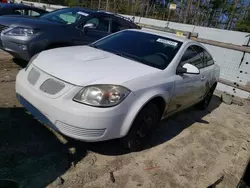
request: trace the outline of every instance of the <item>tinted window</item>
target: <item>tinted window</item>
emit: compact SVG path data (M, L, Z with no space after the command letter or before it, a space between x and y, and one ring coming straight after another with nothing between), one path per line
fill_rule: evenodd
M198 52L191 46L189 47L188 47L181 60L181 65L184 65L186 63L192 64L193 65L200 69L204 67L203 62L203 58L202 60L201 54L203 54L203 51L198 51Z
M39 17L40 15L41 14L37 11L33 10L28 10L28 15L30 16Z
M208 55L210 54L206 51L204 51L204 66L206 67L214 64L213 57L212 59L211 55Z
M112 23L112 33L126 29L129 29L130 27L130 25L128 23L119 21L120 20L113 20Z
M91 46L113 53L136 61L144 64L150 66L161 69L165 69L169 64L172 60L178 51L182 44L181 42L168 38L152 34L134 31L127 30L125 31L119 32L113 35L103 39L97 42L92 44Z
M204 56L204 49L202 47L194 45L192 45L192 47L199 55L200 53L200 56L203 60Z
M94 23L96 27L97 30L102 31L108 32L109 30L110 18L106 17L96 17L92 18L85 23Z
M24 9L16 9L12 12L15 14L20 15L26 15L26 10Z
M44 15L39 18L44 19L51 21L57 22L63 24L72 24L81 19L87 16L88 16L88 14L84 12L82 12L76 9L62 9L60 10L54 11L50 13Z

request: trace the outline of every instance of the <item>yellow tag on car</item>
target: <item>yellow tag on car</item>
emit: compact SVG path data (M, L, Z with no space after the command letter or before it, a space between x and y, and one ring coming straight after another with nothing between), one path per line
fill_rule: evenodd
M180 37L184 36L183 35L183 32L178 31L177 33L176 31L176 35Z

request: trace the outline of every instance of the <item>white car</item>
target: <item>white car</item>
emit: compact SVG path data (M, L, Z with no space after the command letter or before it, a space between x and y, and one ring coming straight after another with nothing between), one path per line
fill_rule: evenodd
M146 142L161 119L179 111L194 105L204 109L208 106L218 81L220 70L207 50L200 44L194 41L179 37L172 34L152 32L139 30L125 30L106 37L87 46L79 46L59 48L41 52L32 58L26 68L18 73L16 81L16 94L22 105L37 118L57 131L76 139L92 142L120 138L126 146L133 150L138 150Z

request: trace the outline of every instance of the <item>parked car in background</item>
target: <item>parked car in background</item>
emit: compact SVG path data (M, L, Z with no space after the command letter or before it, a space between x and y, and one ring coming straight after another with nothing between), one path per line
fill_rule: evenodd
M38 18L33 18L9 16L0 17L1 48L15 57L28 61L32 56L44 50L65 46L78 45L83 45L88 44L110 34L124 29L135 28L140 28L134 22L118 15L106 12L96 11L80 8L65 8L47 14Z
M29 16L38 17L46 13L47 13L47 11L43 9L38 8L31 6L23 5L23 4L5 3L0 3L0 16L5 15L18 15Z
M87 46L66 47L44 51L32 57L27 67L19 72L16 79L16 90L17 96L21 103L37 118L54 129L73 138L85 141L98 141L121 138L125 146L133 150L140 149L149 138L159 122L163 118L195 105L203 110L209 105L219 77L220 69L204 46L194 41L178 37L170 34L138 30L134 29L122 31L108 36Z

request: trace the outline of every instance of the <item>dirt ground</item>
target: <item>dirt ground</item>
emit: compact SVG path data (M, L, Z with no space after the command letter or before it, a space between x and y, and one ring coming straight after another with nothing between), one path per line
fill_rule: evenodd
M195 109L190 109L162 122L147 147L144 151L132 153L121 148L117 140L98 143L85 143L60 136L38 122L20 105L15 96L15 77L20 68L7 53L0 52L0 178L9 178L17 180L24 188L55 187L65 188L92 187L108 187L131 188L136 187L151 188L175 187L196 188L207 187L224 175L224 179L217 187L232 188L236 186L243 172L250 155L250 105L246 101L244 106L222 104L218 96L214 96L207 111L199 111ZM114 175L110 179L110 173Z

